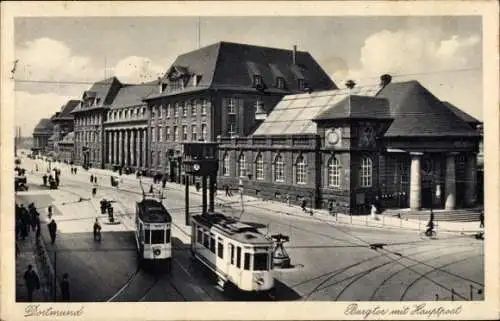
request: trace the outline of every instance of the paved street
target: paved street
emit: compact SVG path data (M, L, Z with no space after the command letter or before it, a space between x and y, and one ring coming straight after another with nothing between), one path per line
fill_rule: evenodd
M290 235L290 242L284 245L292 259L293 269L276 270L277 288L276 300L434 300L437 294L439 299L450 301L452 288L454 300L469 300L472 286L473 300L484 298L476 291L484 286L483 243L468 236L442 233L437 240L422 239L417 231L386 229L340 225L313 218L293 216L269 211L247 202L241 220L254 224L264 233ZM104 171L99 171L99 187L97 197L88 201L77 202L79 198L91 199L90 173L79 168L78 175L71 175L65 166L58 165L62 170L61 185L58 191L33 191L41 182L41 174L29 174L30 191L18 196L18 201L35 203L44 210L51 201L55 204L55 218L58 224L59 234L55 245L49 244L48 231L44 225L43 233L58 277L65 272L69 272L73 301L138 301L247 300L243 296L224 294L217 290L210 274L190 259L188 229L184 225L184 186L167 183L165 203L172 215L175 226L173 232L175 251L172 272L160 271L155 273L137 269L135 247L132 231L135 201L141 198L138 180L125 174L119 190L110 188L109 180ZM104 197L115 201L115 213L121 225L103 225L103 241L95 244L91 234L94 217L104 217L97 213L99 199ZM219 208L229 215L241 216L239 197L235 196L231 207ZM193 214L201 207L201 195L191 188L190 207ZM33 160L24 159L23 166L29 170L34 167ZM144 178L144 189L149 190L151 179ZM374 243L384 244L376 250L369 247ZM57 257L54 263L54 250Z

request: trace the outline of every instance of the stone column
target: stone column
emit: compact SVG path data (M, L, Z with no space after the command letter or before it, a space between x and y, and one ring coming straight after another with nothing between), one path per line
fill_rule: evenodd
M414 210L419 210L421 207L421 160L422 153L411 153L411 159L410 182L410 208Z
M112 150L113 152L112 143L112 135L111 131L107 131L106 133L107 141L108 153L106 157L106 163L112 164Z
M477 175L476 154L471 152L467 157L466 170L465 177L466 181L465 188L466 188L465 193L465 205L469 207L473 207L476 203L477 199L476 188L477 190Z
M122 165L123 153L123 135L121 130L119 130L118 133L118 162L117 162L120 167Z
M446 195L445 208L447 210L451 210L455 209L456 205L456 178L455 159L456 153L452 153L447 155L446 162L446 167L445 190Z
M141 168L144 167L144 161L142 153L144 141L143 143L143 133L142 129L139 129L138 132L139 145L138 148L138 155L139 165Z
M135 165L136 167L140 167L140 138L139 131L137 130L135 130L135 151L134 149L135 157Z
M148 168L147 155L147 147L148 143L147 134L147 129L143 129L142 132L143 139L142 140L142 157L143 167Z
M112 161L113 165L115 165L117 161L118 155L118 138L117 133L114 129L112 132L113 142L113 156Z
M135 130L132 129L130 132L130 166L135 166Z
M129 130L125 130L124 133L125 137L124 142L125 146L124 151L125 149L124 158L124 162L126 166L128 166L130 165L129 161L130 153L130 132Z

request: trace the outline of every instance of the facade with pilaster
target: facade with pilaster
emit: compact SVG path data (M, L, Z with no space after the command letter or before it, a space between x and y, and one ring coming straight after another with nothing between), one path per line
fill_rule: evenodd
M182 143L192 141L214 141L219 137L247 137L263 121L259 116L269 114L284 95L314 90L327 90L336 88L334 83L308 52L272 48L225 42L220 42L179 56L163 78L159 79L157 91L146 99L150 113L148 137L151 148L149 152L149 170L154 173L166 173L172 181L180 182L182 173L181 163Z
M104 125L108 114L107 112L114 100L119 90L123 86L115 76L95 83L91 88L83 93L82 98L78 106L73 110L74 120L74 131L75 135L74 140L74 150L75 163L84 166L100 168L104 168L106 152L108 152L106 143L104 139Z
M392 82L390 76L384 75L379 86L361 87L287 96L283 98L251 136L244 138L220 138L218 186L230 185L234 190L242 180L246 194L298 204L305 200L310 207L331 208L336 212L357 214L369 212L371 204L378 202L385 208L438 209L450 210L461 207L472 207L478 203L477 167L476 162L480 136L476 128L479 122L463 112L457 112L447 103L442 102L416 81Z

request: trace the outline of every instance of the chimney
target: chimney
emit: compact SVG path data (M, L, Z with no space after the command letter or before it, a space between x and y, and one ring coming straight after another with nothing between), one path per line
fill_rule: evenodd
M297 47L295 44L293 47L292 60L293 58L293 64L296 65L296 57Z
M393 77L388 74L383 74L380 78L380 86L383 87L384 87L391 83Z
M158 87L159 93L162 93L163 91L163 84L161 78L162 77L158 77Z

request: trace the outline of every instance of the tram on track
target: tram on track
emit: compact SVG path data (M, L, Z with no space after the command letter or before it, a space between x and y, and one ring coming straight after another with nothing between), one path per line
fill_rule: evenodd
M140 263L164 263L171 264L172 251L171 236L171 229L172 219L169 213L162 203L154 199L144 198L139 202L136 202L135 229L135 237Z
M240 290L247 292L271 292L274 288L274 282L272 260L273 241L267 238L254 227L219 213L209 213L205 214L192 216L191 221L192 226L191 239L191 250L193 257L207 267L216 274L219 286L224 287L228 281Z

